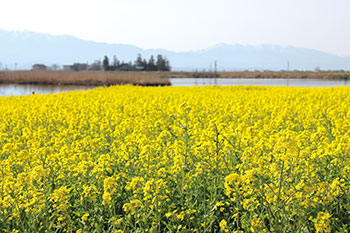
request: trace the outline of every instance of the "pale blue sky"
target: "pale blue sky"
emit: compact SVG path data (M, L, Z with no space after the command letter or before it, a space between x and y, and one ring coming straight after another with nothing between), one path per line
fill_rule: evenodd
M258 45L263 44L288 45L301 47L312 48L340 55L350 56L350 0L146 0L41 0L1 0L0 28L8 30L29 30L57 35L62 34L73 35L83 39L112 43L122 43L135 45L144 48L162 48L177 51L195 50L210 47L219 43Z

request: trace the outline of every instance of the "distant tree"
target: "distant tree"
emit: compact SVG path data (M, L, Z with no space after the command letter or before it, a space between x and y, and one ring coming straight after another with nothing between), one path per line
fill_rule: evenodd
M60 66L56 64L54 64L50 66L50 70L54 70L55 71L60 70Z
M106 56L104 56L103 63L103 70L105 71L109 70L109 58Z
M170 63L168 59L166 57L165 60L165 71L170 71L171 69Z
M143 59L142 64L142 66L145 68L142 70L147 71L149 70L148 64L146 59Z
M156 61L157 70L162 71L170 71L170 66L169 62L165 56L164 58L161 54L157 55L157 63Z
M91 70L101 70L102 69L101 60L96 60L91 64L90 69Z
M165 64L164 63L163 56L160 54L157 55L156 67L157 65L157 70L160 71L163 69Z
M0 70L2 70L2 62L0 62Z
M145 69L143 61L141 54L138 54L137 58L134 65L136 70L143 70Z
M115 54L113 57L113 60L112 65L114 70L118 68L120 66L120 62L117 58Z
M156 61L153 55L150 56L149 60L143 59L141 54L138 54L136 59L133 63L132 61L128 62L121 61L121 62L117 59L116 55L113 56L113 60L111 64L109 62L109 58L105 55L102 64L100 60L95 61L92 65L91 64L89 70L100 70L102 69L106 71L109 70L125 70L132 71L130 70L155 71L170 71L171 67L170 66L169 60L164 56L160 54L158 55Z
M154 57L152 54L148 62L147 67L149 71L155 71L157 70L157 66L156 66Z

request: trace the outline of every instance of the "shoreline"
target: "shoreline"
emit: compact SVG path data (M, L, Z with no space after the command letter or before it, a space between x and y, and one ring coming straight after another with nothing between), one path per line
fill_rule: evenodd
M350 79L350 72L258 72L248 71L246 72L172 72L170 79L171 78L219 78L242 79L307 79L328 80L346 80Z
M151 72L137 71L121 72L87 71L80 72L60 71L0 71L0 84L39 85L63 85L100 86L123 85L150 86L171 86L169 79L198 78L205 78L238 79L293 79L316 80L350 80L350 73L340 72L175 72Z

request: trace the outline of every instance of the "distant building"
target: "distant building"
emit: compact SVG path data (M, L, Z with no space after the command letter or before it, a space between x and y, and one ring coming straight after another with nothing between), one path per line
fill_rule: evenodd
M84 71L88 70L88 64L86 63L75 63L72 65L63 65L63 70L68 71Z
M63 70L65 71L69 71L73 70L73 66L71 65L63 65Z
M48 68L46 65L42 64L35 64L32 66L32 70L35 71L41 71L49 69Z

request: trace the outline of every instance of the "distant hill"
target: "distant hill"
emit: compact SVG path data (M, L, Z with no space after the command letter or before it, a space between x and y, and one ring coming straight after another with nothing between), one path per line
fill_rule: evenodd
M148 59L150 55L162 54L167 56L173 69L187 71L208 69L214 69L214 61L217 60L218 70L234 71L237 70L286 70L289 61L291 71L295 69L304 70L312 70L316 67L319 67L323 70L332 69L343 69L350 70L350 57L342 57L322 52L312 49L293 47L286 47L271 45L251 46L220 44L210 48L202 50L185 52L176 52L160 49L149 49L145 50L135 46L124 44L116 44L100 43L81 39L71 36L56 36L27 31L12 31L0 30L0 60L3 69L6 65L9 69L14 69L16 63L18 69L30 69L32 64L41 63L48 65L57 64L62 65L77 62L93 62L94 60L101 59L106 55L111 59L115 54L119 60L130 61L134 61L139 52L144 58Z

